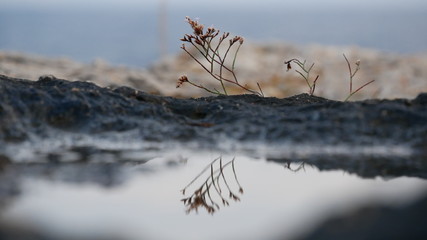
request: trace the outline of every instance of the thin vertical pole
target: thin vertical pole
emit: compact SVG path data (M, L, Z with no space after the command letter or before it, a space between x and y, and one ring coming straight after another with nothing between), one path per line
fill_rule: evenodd
M168 20L167 8L168 3L167 0L159 0L159 8L158 23L159 45L160 57L163 58L167 56L168 52Z

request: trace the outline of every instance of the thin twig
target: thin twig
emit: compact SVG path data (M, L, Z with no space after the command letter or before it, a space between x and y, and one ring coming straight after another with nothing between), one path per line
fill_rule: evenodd
M344 101L348 101L350 97L351 97L356 93L362 89L366 86L370 84L376 80L373 80L369 82L366 83L354 91L353 90L353 79L356 74L360 69L360 60L356 61L355 66L356 64L356 68L354 72L353 71L351 67L351 65L348 59L344 53L343 55L344 57L348 67L349 73L349 94Z
M366 86L370 84L376 80L372 80L368 82L363 85L349 95L344 101L346 101L356 93Z
M186 49L184 43L181 48L206 71L216 80L219 81L222 89L222 93L215 89L213 90L206 88L199 84L192 83L189 81L183 81L179 79L177 87L181 86L183 83L188 82L192 85L205 90L210 93L228 95L225 83L233 84L246 91L259 96L264 96L259 84L257 84L260 91L253 90L239 83L235 70L235 66L237 55L244 40L242 37L236 36L229 40L229 45L222 56L220 53L220 47L228 37L229 33L227 32L222 35L214 46L213 42L214 38L218 36L220 31L211 27L206 31L204 31L204 26L195 21L191 20L188 16L185 20L189 23L193 30L193 34L185 34L181 41L190 43L203 57L209 65L208 67L206 66L189 51ZM226 66L226 60L230 53L231 49L237 42L239 45L234 53L231 67ZM228 79L224 77L224 70L232 74L233 80ZM215 73L216 70L220 73Z

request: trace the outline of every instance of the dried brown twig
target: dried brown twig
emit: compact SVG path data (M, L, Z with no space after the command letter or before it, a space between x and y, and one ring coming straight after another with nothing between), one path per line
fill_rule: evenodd
M285 162L285 163L284 167L289 170L293 172L300 172L298 171L303 170L305 171L305 167L306 163L304 162L300 162L296 168L293 168L292 166L293 162Z
M345 54L343 54L349 70L349 94L344 101L346 101L356 93L362 89L366 86L370 84L376 80L372 80L366 83L354 91L353 90L353 79L356 74L360 69L360 60L358 60L355 62L356 68L354 71L352 70L351 65L348 59Z
M220 205L216 201L221 201L223 206L229 206L229 200L240 201L238 194L233 191L230 186L225 177L224 170L226 167L231 165L234 177L236 183L239 188L238 192L243 195L243 189L238 181L234 166L235 158L225 164L222 163L222 156L215 159L196 176L185 188L181 190L182 194L185 195L187 189L195 183L206 171L210 170L210 174L202 184L189 196L182 199L181 200L187 208L186 212L187 214L193 211L197 212L200 207L205 209L208 213L212 214L216 211L220 209ZM221 183L225 185L226 189L228 192L228 200L223 194L223 188L221 188ZM217 162L219 162L219 168L215 169L218 165Z
M284 62L284 63L287 67L287 71L288 71L292 68L291 63L295 63L299 68L300 70L296 69L295 71L304 78L309 88L309 95L313 95L315 90L316 84L319 77L319 75L314 79L312 83L310 83L310 73L314 66L314 63L308 67L306 65L306 60L302 61L299 60L294 58L294 59L289 60ZM356 68L353 72L353 70L350 63L345 54L343 54L347 64L349 72L349 94L344 101L346 101L356 93L368 85L375 81L375 80L370 81L366 83L354 91L353 90L353 79L356 74L360 69L360 60L356 61L355 66L356 64Z
M204 26L197 21L195 21L188 17L185 18L193 30L193 34L185 34L181 41L185 43L189 43L202 57L200 61L192 52L187 49L185 44L182 44L181 48L208 73L221 84L221 90L215 89L210 89L200 84L195 83L189 80L187 76L183 75L178 79L177 88L181 87L184 83L188 83L194 86L202 89L210 93L220 95L228 95L226 84L231 84L239 87L247 92L261 96L265 96L264 95L258 82L257 84L259 91L253 90L246 86L239 83L235 71L235 66L237 55L244 40L242 37L238 36L228 40L228 45L225 51L221 54L221 47L229 36L229 32L223 33L216 42L216 38L220 35L220 30L210 27L205 31ZM226 66L226 58L232 54L233 58L231 66ZM237 47L235 49L234 54L231 53L233 48L237 43ZM232 79L225 77L226 73L232 76Z

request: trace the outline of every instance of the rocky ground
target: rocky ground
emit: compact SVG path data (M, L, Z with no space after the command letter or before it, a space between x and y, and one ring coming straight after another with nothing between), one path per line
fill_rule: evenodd
M127 87L103 88L88 82L73 82L52 77L43 77L36 81L12 78L0 75L0 135L2 158L8 159L12 162L32 161L31 154L43 152L50 155L59 150L87 147L96 149L97 140L106 144L116 146L117 150L131 142L140 148L155 147L163 151L172 146L186 146L197 149L214 149L220 151L240 151L261 154L273 160L292 159L296 160L300 158L318 164L320 168L330 168L330 156L348 155L349 159L344 165L349 164L361 154L375 159L365 164L387 164L382 168L355 168L348 171L357 172L361 175L394 174L405 171L412 176L427 177L425 160L427 141L427 93L419 94L415 99L375 100L368 100L356 102L343 102L302 94L283 99L263 97L252 95L223 96L192 99L181 99L153 95ZM29 142L25 149L19 146Z

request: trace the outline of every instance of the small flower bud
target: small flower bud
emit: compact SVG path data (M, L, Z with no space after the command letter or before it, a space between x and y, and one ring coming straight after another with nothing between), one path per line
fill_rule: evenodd
M215 28L211 27L210 26L207 30L207 33L210 34L214 32L215 32Z
M242 37L240 37L239 42L241 44L243 44L244 40L244 38Z
M182 38L180 39L181 41L186 42L190 42L191 37L190 39L189 36L187 34Z
M292 68L291 63L289 60L287 63L286 61L287 67L287 71L291 70Z
M181 76L178 80L176 88L178 88L182 86L185 82L188 82L188 80L187 76L183 75L184 76Z
M203 46L203 41L201 39L197 38L196 37L195 43L201 46Z
M359 60L358 60L355 62L356 66L360 66L361 61Z
M235 36L233 39L233 44L241 39L240 38L239 36Z
M193 31L194 29L194 34L198 35L196 36L203 35L203 32L204 26L200 24L196 24L195 26L194 24Z
M225 39L229 36L229 34L227 31L226 33L222 33L224 34L220 37L220 41L224 40ZM219 33L219 32L218 31L218 33Z

